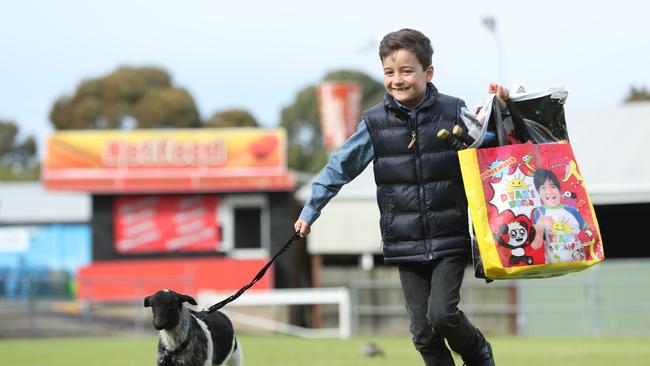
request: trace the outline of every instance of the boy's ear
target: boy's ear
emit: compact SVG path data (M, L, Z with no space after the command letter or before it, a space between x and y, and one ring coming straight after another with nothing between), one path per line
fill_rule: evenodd
M434 73L434 69L433 65L429 65L425 71L426 77L426 79L428 82L431 81Z

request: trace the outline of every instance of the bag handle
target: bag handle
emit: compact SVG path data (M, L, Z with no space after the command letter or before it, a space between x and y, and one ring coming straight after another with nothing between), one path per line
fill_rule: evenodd
M503 123L503 119L501 111L500 104L496 95L493 95L491 107L492 111L490 116L489 123L493 123L492 127L494 128L497 138L498 146L503 146L509 144L507 140L505 129ZM490 129L490 126L487 128Z
M506 101L506 106L510 113L514 128L514 134L517 139L522 143L532 140L527 125L518 109L509 97Z

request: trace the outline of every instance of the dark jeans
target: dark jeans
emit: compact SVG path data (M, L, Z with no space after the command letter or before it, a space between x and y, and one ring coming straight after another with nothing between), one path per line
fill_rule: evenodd
M460 289L462 282L465 268L469 258L462 256L442 258L430 263L414 263L404 264L399 266L400 279L405 297L406 306L410 322L410 330L415 347L420 353L427 366L442 366L455 365L451 354L445 343L445 338L451 349L462 355L471 355L478 351L483 343L483 337L478 330L457 307L460 299Z

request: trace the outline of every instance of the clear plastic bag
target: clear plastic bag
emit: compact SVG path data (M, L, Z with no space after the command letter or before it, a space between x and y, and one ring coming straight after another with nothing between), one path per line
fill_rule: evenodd
M483 148L530 142L537 144L565 141L569 141L564 112L564 106L568 93L564 88L553 88L542 92L528 93L519 88L518 92L511 95L510 99L506 103L506 107L502 108L495 95L490 95L477 115L466 112L461 114L461 119L468 133L475 141L469 148Z

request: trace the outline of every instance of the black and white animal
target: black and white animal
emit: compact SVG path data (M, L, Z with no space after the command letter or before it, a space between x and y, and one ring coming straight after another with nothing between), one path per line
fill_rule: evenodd
M236 339L231 321L222 312L193 311L182 304L186 302L193 305L198 305L193 297L165 289L144 298L144 307L152 307L153 317L153 325L159 331L159 339L157 357L157 366L205 366L218 365L241 366L243 362L241 348Z
M533 264L533 259L531 256L525 255L525 246L531 243L535 236L535 228L522 221L516 220L506 224L499 225L499 233L494 233L495 240L501 245L511 250L511 256L508 263L512 264L525 263L529 265Z

